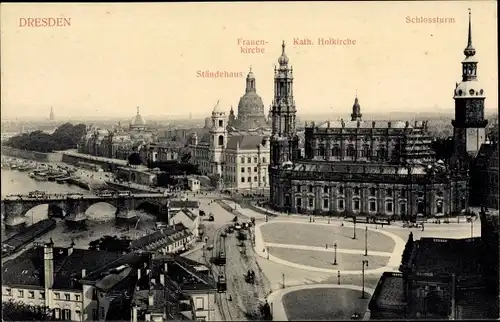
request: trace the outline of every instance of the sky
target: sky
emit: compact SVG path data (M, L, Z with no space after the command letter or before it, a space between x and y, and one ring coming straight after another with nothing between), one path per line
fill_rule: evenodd
M281 53L281 42L285 41L287 54L294 71L294 95L298 114L335 113L350 114L356 92L364 113L419 112L452 112L454 107L453 94L455 83L461 81L461 62L464 58L463 51L467 44L468 8L472 10L472 35L478 63L478 79L482 82L486 97L486 112L496 112L498 104L496 1L352 2L136 3L0 4L1 43L1 118L48 117L51 105L57 118L94 117L134 117L138 105L145 119L163 118L173 115L209 116L218 100L222 110L236 109L245 88L245 78L251 65L256 78L257 93L262 97L267 112L272 101L274 68ZM66 18L70 25L58 27L27 27L28 18ZM241 53L241 40L261 40L265 44L256 46L265 53ZM219 78L199 77L199 71L224 71L243 76ZM318 38L349 39L352 45L317 45ZM451 18L441 23L419 23L409 18ZM294 40L308 38L314 45L294 45Z

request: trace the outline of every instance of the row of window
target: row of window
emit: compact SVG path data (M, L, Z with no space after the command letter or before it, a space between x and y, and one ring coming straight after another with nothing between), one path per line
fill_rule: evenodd
M240 159L240 163L244 164L246 159L246 163L252 163L252 158L250 157L241 157ZM253 157L253 163L258 163L259 161L258 162L258 157ZM266 163L266 159L264 156L262 159L262 163Z
M369 212L378 212L376 200L369 200L368 207ZM390 213L394 212L394 203L391 201L385 201L385 212ZM357 211L361 211L361 201L357 199L352 201L352 210ZM345 202L342 198L337 201L337 211L345 211ZM436 203L436 213L443 213L443 203L440 199ZM406 201L400 201L399 205L399 209L400 213L405 214L406 212ZM307 208L315 208L315 198L308 198ZM322 205L323 209L330 209L330 200L325 198ZM424 205L421 201L417 203L418 213L424 213ZM296 199L296 207L303 207L302 202L302 198L298 197ZM462 201L461 207L465 210L465 205Z
M308 185L306 189L302 189L302 186L298 185L295 188L295 192L302 192L306 191L310 193L314 193L314 185ZM392 197L394 192L393 188L385 188L385 197ZM352 189L353 195L361 195L361 187L353 187ZM368 190L369 195L375 197L377 190L375 187L370 187ZM341 195L345 194L345 189L342 185L337 188L337 193ZM407 188L400 188L400 196L405 196L407 192ZM325 186L322 189L325 194L330 192L331 187ZM437 196L443 196L443 190L439 190L435 192ZM418 195L420 197L424 197L424 192L419 190Z
M352 200L352 209L356 211L360 211L361 207L361 200ZM337 210L341 211L345 210L345 201L342 199L337 200ZM377 204L375 200L369 202L369 212L377 212ZM393 213L393 202L389 201L385 203L385 211L389 213ZM322 205L324 209L329 209L330 205L330 199L323 199L323 205ZM314 208L314 198L308 198L308 205L307 203L308 208ZM402 202L400 205L400 211L405 214L406 211L406 203ZM303 207L302 202L302 198L298 197L300 198L296 198L296 207Z
M348 157L355 158L356 156L365 157L369 157L373 156L372 150L367 146L364 147L360 150L355 149L354 146L348 146L345 151L345 155ZM331 157L340 157L344 155L344 152L340 147L336 146L331 149ZM388 151L384 148L380 148L376 151L376 155L378 159L386 159L388 156ZM327 156L327 151L324 146L320 146L320 147L316 149L316 155L323 157ZM394 154L396 152L396 151L392 153Z
M251 173L252 168L251 167L247 167L247 172L250 173ZM253 172L258 172L258 167L254 167L253 170ZM241 169L241 173L245 173L245 169L243 166Z
M26 293L28 299L35 299L36 291L27 291L27 295ZM17 290L17 298L24 298L25 296L25 290ZM38 294L38 298L42 300L46 299L45 298L45 292L43 291L39 291ZM69 301L71 301L71 294L69 293L63 293L64 295L64 300ZM59 292L54 292L54 299L59 300L61 300L61 293ZM8 288L6 290L6 296L12 296L12 289ZM74 301L80 301L80 295L76 294L74 294Z
M252 182L252 178L251 177L247 177L246 181L247 183L251 183ZM253 182L258 183L258 177L256 176L253 177ZM264 183L266 182L266 178L264 175L262 178L262 182ZM245 177L241 177L241 182L244 183L245 183Z

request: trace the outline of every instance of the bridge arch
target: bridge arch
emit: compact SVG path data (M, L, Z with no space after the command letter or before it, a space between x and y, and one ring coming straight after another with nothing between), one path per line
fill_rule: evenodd
M117 210L118 210L117 205L112 202L106 201L97 201L99 202L94 202L88 205L83 212L90 220L95 219L100 221L103 220L110 220L114 218Z

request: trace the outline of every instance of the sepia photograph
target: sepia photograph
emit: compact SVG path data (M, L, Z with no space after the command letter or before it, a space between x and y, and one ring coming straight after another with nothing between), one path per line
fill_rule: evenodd
M457 1L284 1L96 3L0 3L0 30L2 321L190 321L499 320L500 312L498 77L497 2L489 0Z

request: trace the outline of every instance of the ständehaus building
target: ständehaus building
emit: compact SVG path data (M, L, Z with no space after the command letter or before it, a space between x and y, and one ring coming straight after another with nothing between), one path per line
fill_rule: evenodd
M465 52L466 58L463 63L463 82L456 85L454 130L455 136L455 162L450 166L435 158L426 121L411 122L407 121L363 121L359 101L356 96L350 120L327 121L320 124L306 123L303 155L300 151L296 126L296 112L293 84L293 72L283 44L278 68L275 69L275 89L272 107L272 128L269 173L271 206L277 210L295 213L322 213L350 215L385 216L404 219L413 219L419 217L452 215L468 208L468 175L466 159L478 150L484 140L484 91L477 86L476 68L477 63L473 58L475 51L469 34L469 44Z

